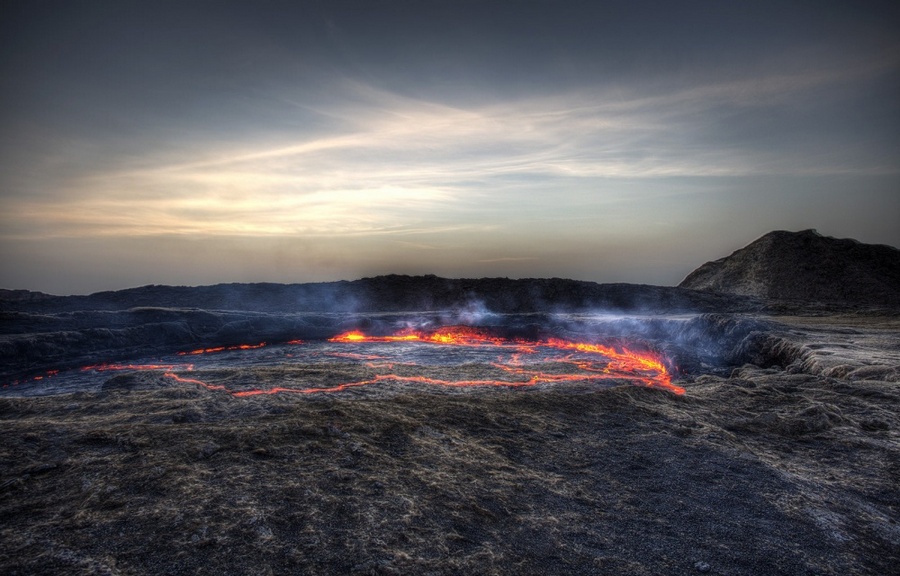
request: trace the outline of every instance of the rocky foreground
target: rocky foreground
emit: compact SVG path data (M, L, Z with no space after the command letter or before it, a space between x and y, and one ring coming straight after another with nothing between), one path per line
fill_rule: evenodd
M0 398L4 442L0 446L0 572L7 574L548 574L892 574L900 564L900 405L896 317L781 318L779 334L753 333L742 340L760 360L726 373L683 375L684 396L629 385L600 391L587 386L452 393L412 388L387 395L276 396L237 398L145 373L114 376L103 391L32 398Z
M772 232L732 256L701 266L678 288L597 284L567 280L450 279L394 276L320 285L222 285L196 288L153 286L84 296L60 297L26 291L0 291L0 377L7 386L0 390L0 574L576 574L883 575L900 573L900 251L805 233ZM327 338L347 329L393 330L410 324L491 326L513 337L572 336L616 345L632 343L665 356L684 395L629 384L600 390L588 382L454 391L405 384L326 394L236 397L155 371L121 372L86 390L43 389L54 371L212 346ZM214 376L268 389L282 385L279 369L247 368L237 376L224 367ZM312 377L325 379L354 365L316 365ZM477 371L487 365L467 364L453 370ZM459 380L460 373L431 376Z

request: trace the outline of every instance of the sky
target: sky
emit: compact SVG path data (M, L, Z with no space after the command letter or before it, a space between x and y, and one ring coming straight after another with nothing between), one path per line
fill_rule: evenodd
M337 1L305 2L3 0L0 4L0 288L79 294L151 284L202 285L223 282L305 282L350 279L389 273L471 277L562 277L594 281L675 285L701 263L725 256L772 230L816 229L823 234L900 247L900 9L895 2L563 1Z

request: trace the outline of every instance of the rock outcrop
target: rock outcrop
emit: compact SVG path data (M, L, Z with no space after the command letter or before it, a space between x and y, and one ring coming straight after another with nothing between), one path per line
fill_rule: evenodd
M840 303L851 306L900 306L900 250L889 246L865 244L851 239L839 239L823 236L812 229L798 232L778 231L769 233L727 257L704 264L688 275L678 287L717 293L741 295L769 299L830 303Z

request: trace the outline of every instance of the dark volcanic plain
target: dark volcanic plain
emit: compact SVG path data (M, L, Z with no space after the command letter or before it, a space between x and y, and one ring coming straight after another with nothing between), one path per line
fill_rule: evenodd
M0 394L0 572L7 574L829 574L897 574L900 561L900 314L885 286L833 299L802 299L802 289L776 301L748 290L761 283L722 260L700 276L725 291L728 283L712 277L718 268L741 278L741 294L553 280L452 280L390 276L342 284L292 287L260 285L196 288L153 287L70 299L17 291L3 293L1 350L4 382L59 368L205 346L294 337L323 338L353 327L379 331L415 317L450 323L501 325L515 332L629 340L666 354L685 395L627 384L601 389L588 382L520 389L492 388L458 390L400 385L322 395L278 395L237 398L147 371L110 374L98 389L28 397L36 387L6 387ZM242 368L239 378L277 383L285 371ZM316 370L352 372L362 367L336 362ZM477 364L452 369L477 374ZM781 242L810 241L795 234Z

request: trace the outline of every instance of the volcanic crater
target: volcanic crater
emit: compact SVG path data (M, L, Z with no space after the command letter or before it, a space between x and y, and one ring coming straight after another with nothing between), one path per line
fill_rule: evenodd
M223 285L197 288L154 286L71 298L5 290L0 296L2 318L0 412L5 435L0 463L0 572L12 574L289 574L672 574L890 574L900 565L900 287L892 279L900 268L897 250L826 238L809 232L775 232L730 257L701 267L678 288L596 284L566 280L453 279L393 276L315 285ZM851 289L821 288L822 275L791 268L804 249L836 270L849 257L860 281ZM775 289L766 271L793 270L790 286Z

